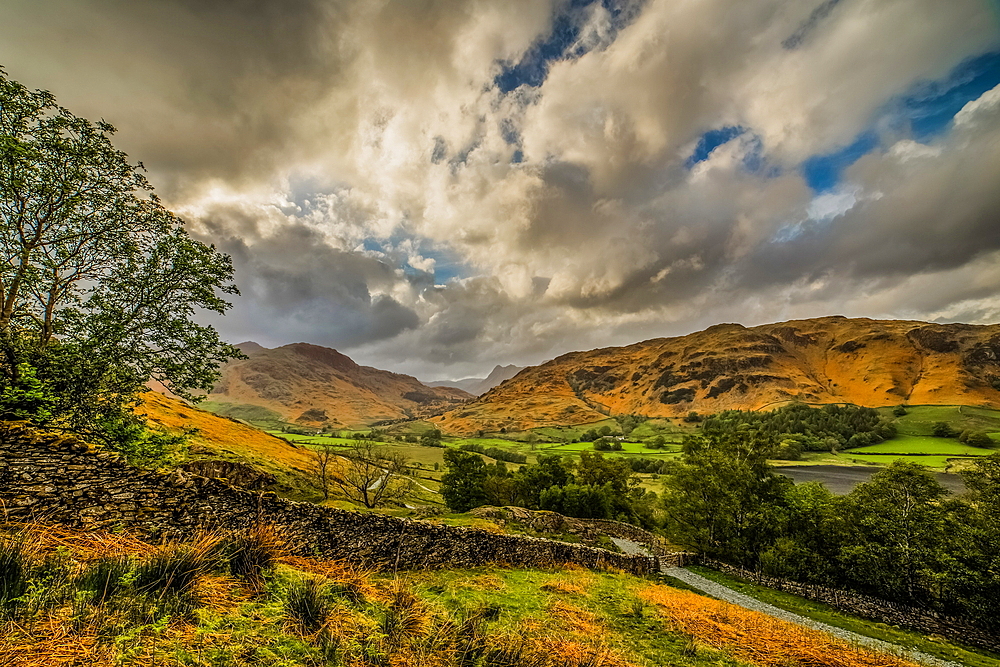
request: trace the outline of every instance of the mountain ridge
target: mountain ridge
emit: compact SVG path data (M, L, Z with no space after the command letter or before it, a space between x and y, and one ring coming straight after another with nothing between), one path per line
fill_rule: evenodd
M502 366L497 364L486 378L468 378L453 381L443 380L425 382L428 386L437 387L452 387L457 388L477 396L481 395L504 381L513 377L524 368L513 364Z
M269 349L252 342L239 344L248 358L230 361L222 367L220 379L207 397L212 402L264 407L288 420L316 426L350 427L365 426L377 421L426 416L473 398L472 394L450 387L429 387L413 377L358 364L349 357L333 349L307 343L295 343Z
M851 403L876 407L904 403L1000 406L1000 325L939 324L905 320L878 320L832 316L749 327L732 323L719 324L685 336L653 339L625 346L567 353L543 364L529 368L470 403L433 419L443 430L458 433L532 428L545 425L577 425L601 420L609 414L640 414L652 417L679 417L691 411L712 412L727 409L759 409L795 400L814 403Z

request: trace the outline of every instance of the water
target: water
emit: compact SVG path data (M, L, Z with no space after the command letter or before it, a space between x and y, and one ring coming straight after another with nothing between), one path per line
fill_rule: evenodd
M883 468L868 466L806 465L808 466L785 466L774 468L774 471L790 478L796 483L815 481L822 482L833 494L844 495L848 493L859 484L868 481L873 474ZM953 493L960 493L965 491L964 483L959 475L947 473L933 473L939 482Z

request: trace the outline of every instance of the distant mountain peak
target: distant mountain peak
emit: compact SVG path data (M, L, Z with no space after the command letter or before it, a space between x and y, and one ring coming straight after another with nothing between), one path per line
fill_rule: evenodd
M504 366L496 365L486 378L468 378L460 380L443 380L424 383L432 387L452 387L457 388L477 396L484 394L504 381L513 377L524 368L512 364Z
M267 351L268 349L253 341L246 341L235 345L242 353L248 356L264 351Z
M378 421L430 416L472 399L471 394L449 387L435 388L427 387L412 377L357 364L349 357L331 348L300 342L269 349L248 341L238 346L249 358L229 361L222 369L222 376L210 394L212 402L234 406L262 408L289 421L343 427L363 426Z

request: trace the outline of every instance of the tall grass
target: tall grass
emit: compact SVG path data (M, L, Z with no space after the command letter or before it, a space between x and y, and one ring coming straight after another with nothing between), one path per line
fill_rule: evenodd
M0 609L9 610L15 606L28 590L31 564L25 550L23 537L19 535L0 536Z
M323 628L332 615L334 607L330 597L328 588L324 581L315 577L308 577L294 580L289 584L285 601L285 608L289 616L307 632L317 632Z

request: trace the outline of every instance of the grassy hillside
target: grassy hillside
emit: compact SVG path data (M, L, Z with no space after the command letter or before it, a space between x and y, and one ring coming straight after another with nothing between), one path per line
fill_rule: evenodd
M126 534L84 533L36 525L0 531L0 555L18 567L4 569L0 639L0 663L6 667L147 665L228 666L269 664L284 667L329 665L567 667L806 665L813 667L907 667L910 662L852 647L829 636L643 578L568 568L541 570L490 568L376 574L360 571L346 563L289 556L274 533L263 529L244 535L203 535L188 544L150 545ZM13 598L11 586L25 593Z
M182 457L187 460L214 459L243 463L275 476L278 481L276 490L292 499L315 500L321 497L318 491L310 482L306 472L312 459L308 451L250 425L219 416L156 392L150 391L143 395L143 404L136 412L145 416L151 425L176 433L189 433L189 447Z

